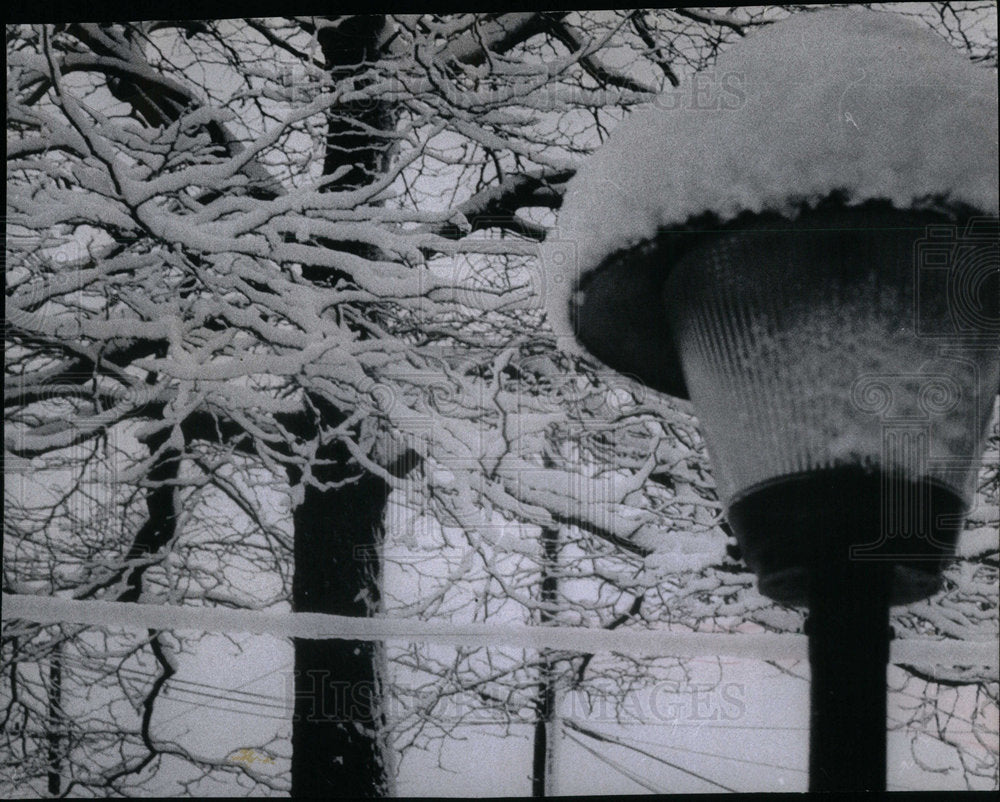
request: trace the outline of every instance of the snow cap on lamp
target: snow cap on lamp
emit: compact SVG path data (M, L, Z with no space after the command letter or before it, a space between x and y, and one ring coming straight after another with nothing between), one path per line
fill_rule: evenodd
M995 72L974 64L938 35L897 14L839 9L801 13L757 30L721 54L713 68L714 79L729 88L688 107L659 102L633 114L581 168L568 187L556 233L542 247L544 303L562 348L580 353L582 345L611 367L677 397L689 397L663 314L648 303L651 294L658 296L673 255L661 253L656 238L662 231L727 223L744 214L775 212L789 219L833 196L849 207L880 199L899 209L930 209L967 216L970 210L995 216L998 208L997 83ZM634 282L627 287L597 269L614 261L636 265ZM585 321L578 316L588 292L605 296Z
M997 105L995 73L973 64L936 35L897 15L840 10L802 13L753 34L719 57L714 74L730 91L693 109L657 103L624 123L571 181L555 237L542 250L548 316L564 348L584 348L612 368L656 389L694 402L728 519L764 594L788 603L806 603L811 581L832 553L893 563L892 603L908 603L936 592L970 499L1000 373L1000 293L997 286ZM922 246L942 232L965 238L924 275ZM956 312L970 326L952 332Z

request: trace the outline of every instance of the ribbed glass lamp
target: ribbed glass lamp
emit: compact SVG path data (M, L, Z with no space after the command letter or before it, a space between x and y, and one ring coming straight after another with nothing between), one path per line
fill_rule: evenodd
M664 250L681 252L662 288L662 303L689 392L700 419L721 498L763 594L788 603L806 603L808 565L842 548L851 559L891 561L895 568L891 598L897 604L925 597L939 588L941 563L952 555L964 512L971 500L993 402L1000 379L997 266L990 248L951 249L947 265L934 265L935 250L927 250L929 231L955 232L955 225L942 215L869 203L860 209L829 204L791 220L775 216L745 216L704 236L678 232ZM947 272L952 292L940 291L941 267Z
M720 55L705 83L721 93L680 113L667 101L634 113L572 178L560 214L560 234L543 247L549 320L570 351L582 351L653 389L693 402L726 515L764 594L783 602L807 606L810 688L810 791L886 790L886 668L889 658L889 607L928 597L941 586L943 564L952 557L974 487L1000 380L1000 263L997 245L997 76L900 15L835 9L800 13L752 32Z

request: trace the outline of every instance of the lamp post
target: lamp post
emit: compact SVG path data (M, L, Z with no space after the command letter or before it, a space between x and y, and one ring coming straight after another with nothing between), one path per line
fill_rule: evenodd
M694 402L727 516L765 596L807 607L811 675L810 790L884 790L889 607L925 598L940 588L942 567L954 553L1000 379L1000 263L997 258L997 137L995 76L969 63L937 37L894 15L840 10L800 14L750 36L719 57L714 76L738 101L681 109L672 101L634 115L572 180L560 218L561 240L545 245L544 259L563 249L562 266L547 274L549 318L569 349L583 347L606 364L656 389Z

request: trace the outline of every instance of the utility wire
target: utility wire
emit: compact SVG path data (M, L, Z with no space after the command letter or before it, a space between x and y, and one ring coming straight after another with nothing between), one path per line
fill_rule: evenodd
M615 744L632 750L675 769L726 791L735 793L736 790L708 778L702 775L673 763L659 756L635 746L625 743L614 737L585 727L570 719L564 719L564 724L575 730L596 740Z
M209 690L222 692L224 694L238 694L272 702L280 703L283 698L275 695L252 692L218 686L186 679L178 679L171 677L169 681L169 687L188 685ZM68 657L65 662L74 664L77 670L93 672L103 676L110 676L109 672L88 664L82 658ZM121 667L114 670L114 672L150 680L154 679L153 675L146 673L140 669ZM262 679L273 672L249 679L246 684ZM201 693L191 689L189 693ZM246 699L246 703L256 703ZM245 701L233 698L232 701Z
M624 776L646 789L657 794L665 794L666 792L659 788L649 783L628 769L595 750L570 733L564 733L566 737L571 740L604 763L608 765Z
M171 679L166 686L169 694L162 698L185 704L197 705L201 708L210 709L241 715L251 715L255 717L286 721L290 718L291 712L288 704L272 704L251 699L241 699L226 695L232 693L252 693L231 689L222 688L202 683L190 683L200 687L214 689L218 693L211 693L180 686L175 686L175 682L187 682L183 680L178 681ZM247 705L256 709L250 710L208 704L202 701L177 697L177 693L207 697L216 701ZM120 671L131 673L148 680L153 680L152 676L135 669L120 669ZM101 675L105 674L92 666L75 666L75 670L90 671ZM262 712L258 708L268 708L285 711L285 715L278 715ZM280 702L280 698L261 694L251 694L259 697ZM188 714L183 712L160 723L165 723Z
M640 739L628 736L617 736L624 741L629 741L634 744L641 744L707 756L758 766L774 768L781 770L802 773L809 773L806 769L787 766L732 756L664 743Z

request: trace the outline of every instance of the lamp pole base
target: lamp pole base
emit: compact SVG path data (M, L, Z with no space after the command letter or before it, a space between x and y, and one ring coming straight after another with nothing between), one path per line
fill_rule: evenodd
M807 622L811 676L811 707L809 763L809 791L884 791L886 787L886 733L887 729L886 682L890 633L888 614L893 568L884 562L850 560L845 552L838 554L817 555L817 561L810 568L809 616Z
M730 504L727 512L748 563L758 572L761 592L782 602L808 606L807 631L811 672L810 791L884 791L886 782L887 678L889 639L889 606L927 597L939 587L941 567L953 553L964 510L961 498L938 482L847 466L784 477L751 488Z

